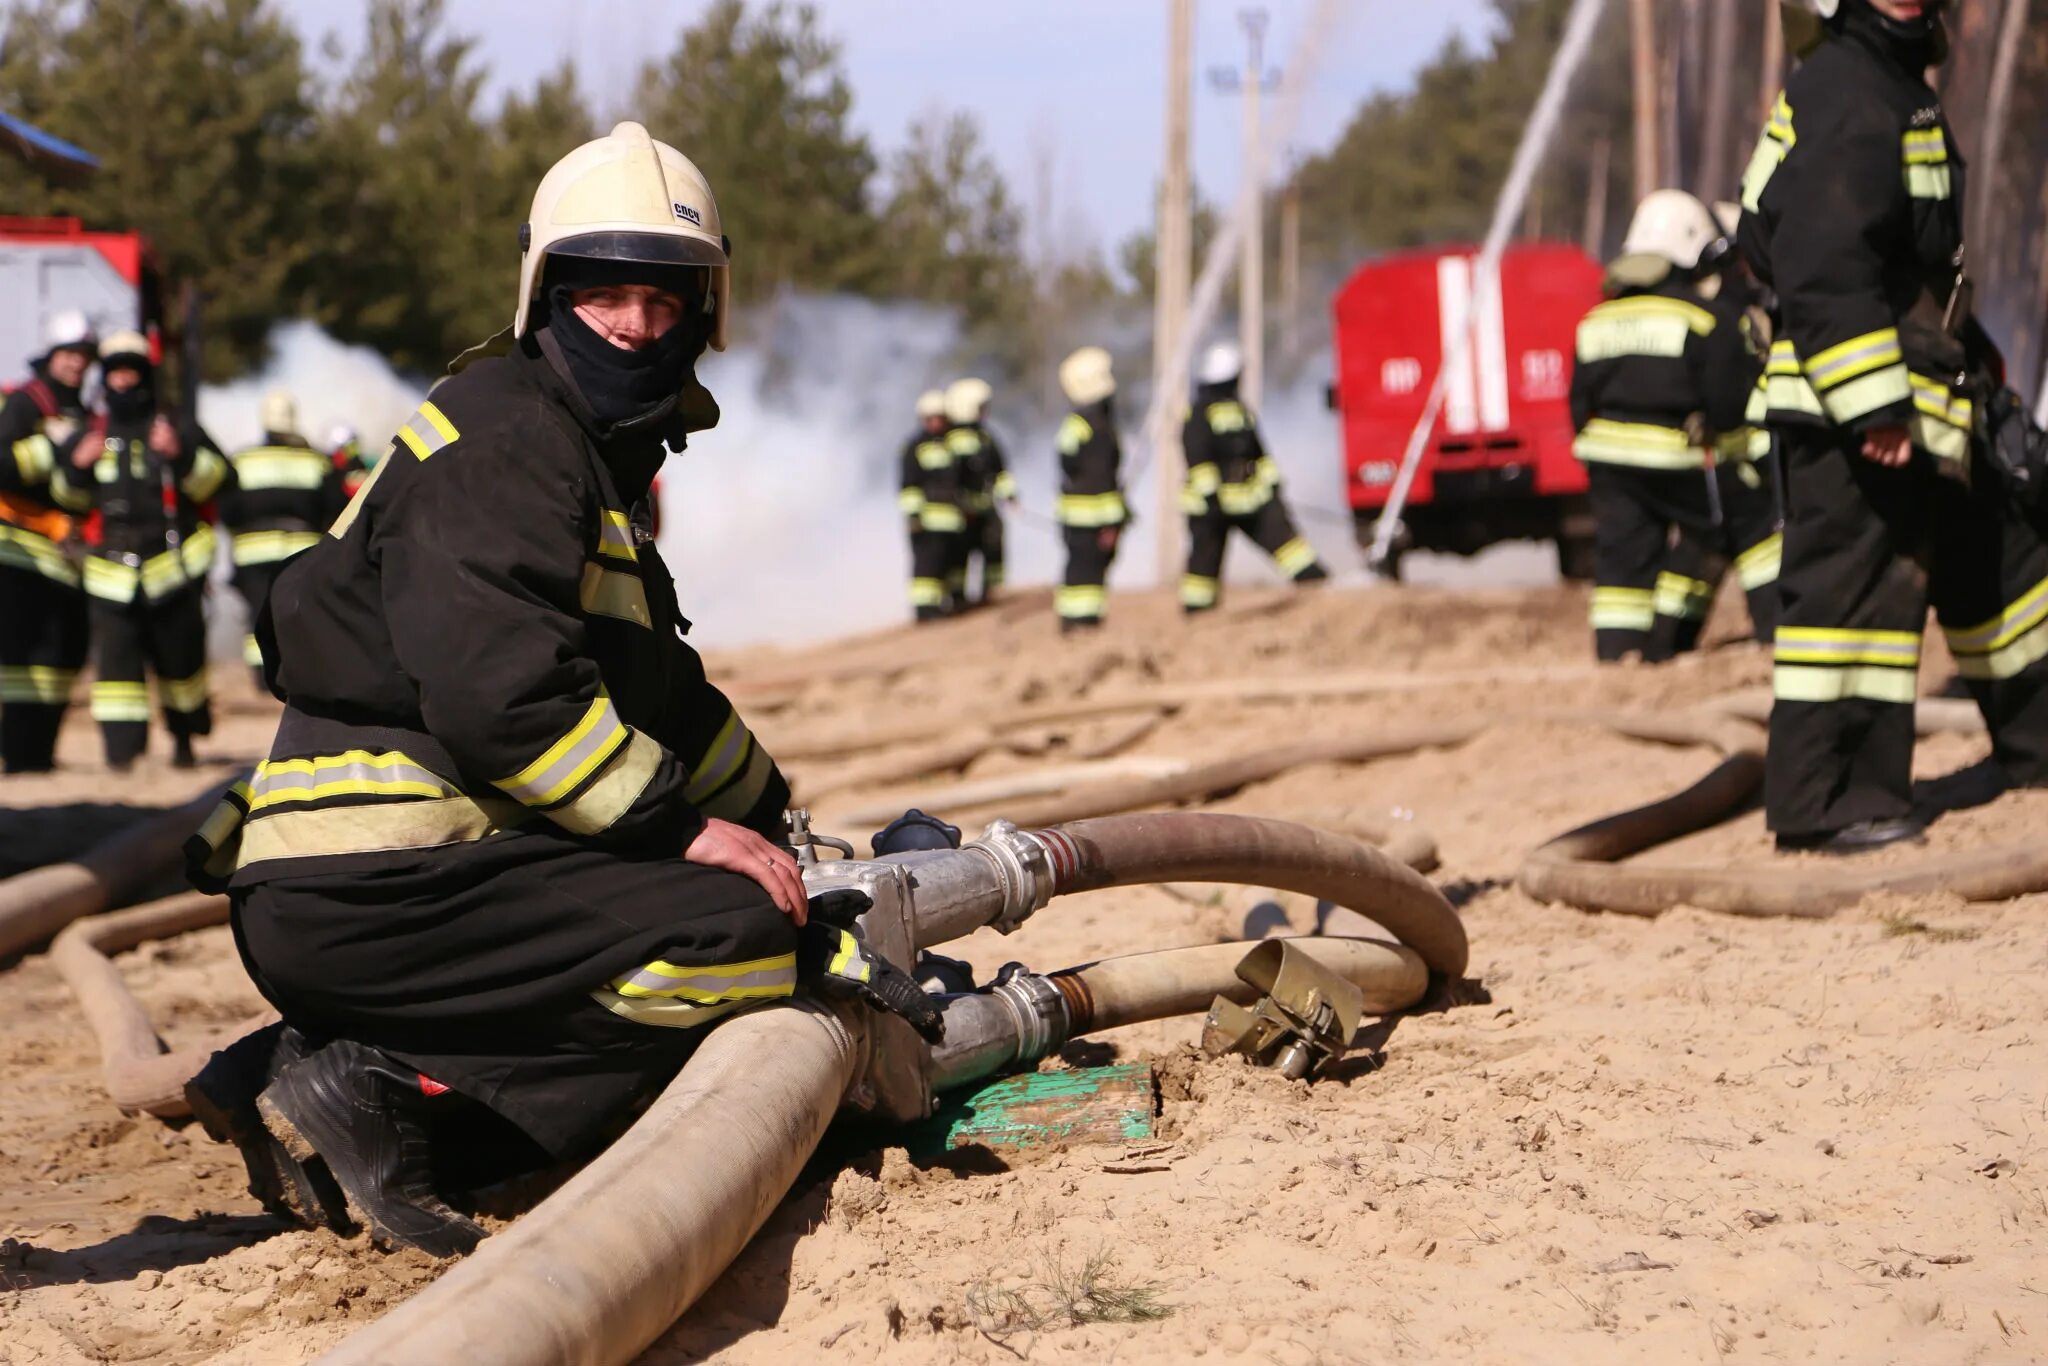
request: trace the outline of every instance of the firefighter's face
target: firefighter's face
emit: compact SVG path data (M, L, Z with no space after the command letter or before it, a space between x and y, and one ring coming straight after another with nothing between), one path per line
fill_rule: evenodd
M615 346L628 351L638 351L650 346L681 321L685 302L676 294L651 285L598 285L574 291L569 297L578 317Z
M47 363L47 368L51 378L59 384L74 387L81 385L91 362L91 353L83 348L67 347L50 352Z
M1887 18L1902 22L1919 20L1937 7L1926 0L1868 0L1872 7Z
M945 430L947 424L944 416L935 414L926 416L923 420L923 428L929 434L936 434Z
M130 366L121 366L106 370L104 377L105 387L112 392L123 393L133 390L141 384L142 376L140 371Z

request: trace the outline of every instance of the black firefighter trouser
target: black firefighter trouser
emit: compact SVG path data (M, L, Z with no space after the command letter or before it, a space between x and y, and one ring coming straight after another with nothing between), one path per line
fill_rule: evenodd
M1006 576L1006 539L1004 521L999 511L992 508L970 514L964 546L967 556L979 555L982 564L977 600L986 601L994 590L1003 586ZM964 590L965 576L963 571L962 580Z
M1291 581L1300 582L1325 577L1313 546L1301 536L1282 498L1275 496L1251 513L1232 515L1213 508L1189 518L1189 556L1180 592L1184 610L1191 613L1211 609L1220 601L1223 564L1231 530L1240 531L1274 559L1276 565Z
M1055 590L1055 608L1063 626L1083 626L1099 624L1106 613L1106 580L1115 555L1116 543L1113 539L1106 549L1103 544L1105 533L1121 528L1069 526L1061 528L1067 556L1063 583Z
M139 591L133 601L122 605L95 597L90 600L95 678L91 692L91 711L101 727L108 764L120 766L131 762L145 750L151 712L144 674L153 674L166 727L174 737L210 734L211 726L202 589L195 584L153 601Z
M280 574L290 561L284 560L235 566L231 583L247 605L249 626L243 642L244 661L256 672L259 689L262 685L263 661L255 632L255 624L273 589Z
M65 710L88 651L89 629L85 595L80 588L20 567L0 566L0 766L9 772L43 771L53 766L55 747Z
M1987 723L1995 756L2012 782L2048 784L2048 550L2039 528L2005 497L1992 472L1978 465L1971 490L1935 474L1923 452L1904 470L1888 470L1861 457L1859 437L1843 429L1787 428L1783 443L1788 502L1765 793L1768 828L1792 837L1827 834L1861 821L1909 814L1917 669L1927 607L1932 603L1957 666Z
M1654 589L1655 620L1644 657L1654 660L1668 659L1695 647L1725 573L1732 563L1744 591L1755 640L1770 643L1777 622L1777 581L1782 553L1781 518L1769 463L1773 457L1722 464L1716 471L1722 514L1721 525L1706 531L1681 523Z
M1710 545L1716 533L1706 486L1706 469L1645 468L1602 461L1588 461L1589 500L1595 520L1595 581L1589 613L1598 660L1613 661L1635 652L1654 659L1653 632L1656 622L1659 578L1668 571L1675 531ZM1678 607L1675 591L1667 600Z
M910 586L910 598L917 621L935 620L951 614L959 605L960 575L964 562L964 534L957 531L932 531L919 529L911 533L912 576Z

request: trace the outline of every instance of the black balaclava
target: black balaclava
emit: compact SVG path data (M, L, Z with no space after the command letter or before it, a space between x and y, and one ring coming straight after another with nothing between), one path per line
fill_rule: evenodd
M1941 0L1931 0L1918 19L1896 20L1882 14L1866 0L1844 0L1829 25L1837 30L1874 40L1904 68L1916 75L1944 60L1947 54L1947 36L1940 13L1947 7Z
M710 337L714 318L700 310L707 286L707 272L698 268L555 255L548 260L541 284L541 323L558 347L571 379L601 428L614 429L655 419L675 405ZM578 317L570 300L575 291L600 285L649 285L671 291L684 300L684 317L654 344L637 352L617 347Z
M138 357L116 356L103 361L103 377L104 399L110 419L125 425L148 419L155 411L153 368L146 360ZM128 390L118 391L104 384L104 374L118 369L132 369L140 374L140 382Z
M33 368L37 376L48 388L62 411L75 411L82 405L80 386L62 383L53 377L49 367L50 359L56 353L53 351L34 363ZM88 370L90 366L90 357L88 353Z

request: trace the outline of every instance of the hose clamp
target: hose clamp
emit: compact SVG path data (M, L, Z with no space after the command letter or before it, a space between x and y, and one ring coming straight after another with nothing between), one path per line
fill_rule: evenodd
M1065 1043L1072 1033L1064 998L1058 989L1047 977L1030 972L1017 962L1004 965L988 992L1007 1007L1015 1024L1018 1043L1017 1062L1025 1064L1034 1063Z
M993 866L1005 894L1002 910L988 923L1000 933L1009 934L1051 901L1055 885L1054 871L1046 847L1039 839L1006 820L993 821L981 837L963 847L985 856Z

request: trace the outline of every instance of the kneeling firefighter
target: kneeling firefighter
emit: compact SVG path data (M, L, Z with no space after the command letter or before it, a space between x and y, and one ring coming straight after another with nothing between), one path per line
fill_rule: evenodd
M1214 608L1220 600L1223 565L1231 531L1240 531L1273 558L1278 569L1297 585L1328 578L1311 543L1300 535L1280 489L1279 469L1260 441L1254 416L1238 395L1243 358L1237 346L1226 342L1210 346L1198 367L1196 400L1181 434L1188 472L1181 498L1189 529L1189 554L1181 590L1183 610L1190 615Z
M1919 837L1910 781L1920 644L1930 601L1991 736L1993 755L2012 783L2048 784L2048 543L1980 436L1979 423L2000 387L1997 352L1971 313L1963 240L1964 168L1926 73L1947 51L1939 0L1812 0L1796 18L1815 44L1778 99L1744 179L1740 248L1776 295L1781 315L1765 372L1770 424L1782 444L1786 515L1765 792L1766 819L1781 848L1849 854Z
M587 1157L680 1068L710 1023L834 971L874 999L909 983L808 907L796 860L776 839L789 787L728 700L707 681L649 529L648 489L666 454L718 415L693 369L704 348L724 349L729 323L728 254L712 192L693 163L628 121L566 155L541 181L521 237L520 287L508 353L475 361L422 403L328 537L283 571L258 628L270 683L287 704L268 757L210 818L188 849L197 882L228 889L243 962L284 1023L216 1056L188 1093L207 1127L240 1143L254 1190L277 1212L337 1224L353 1211L377 1238L448 1256L473 1247L482 1230L444 1198L493 1174ZM913 984L898 1003L927 1029L936 1017Z
M1111 357L1105 349L1087 345L1070 354L1059 366L1058 381L1073 407L1055 433L1062 481L1055 509L1067 553L1063 581L1055 591L1055 608L1063 633L1100 627L1107 605L1106 581L1129 513L1120 486L1121 449L1114 418L1115 383Z

